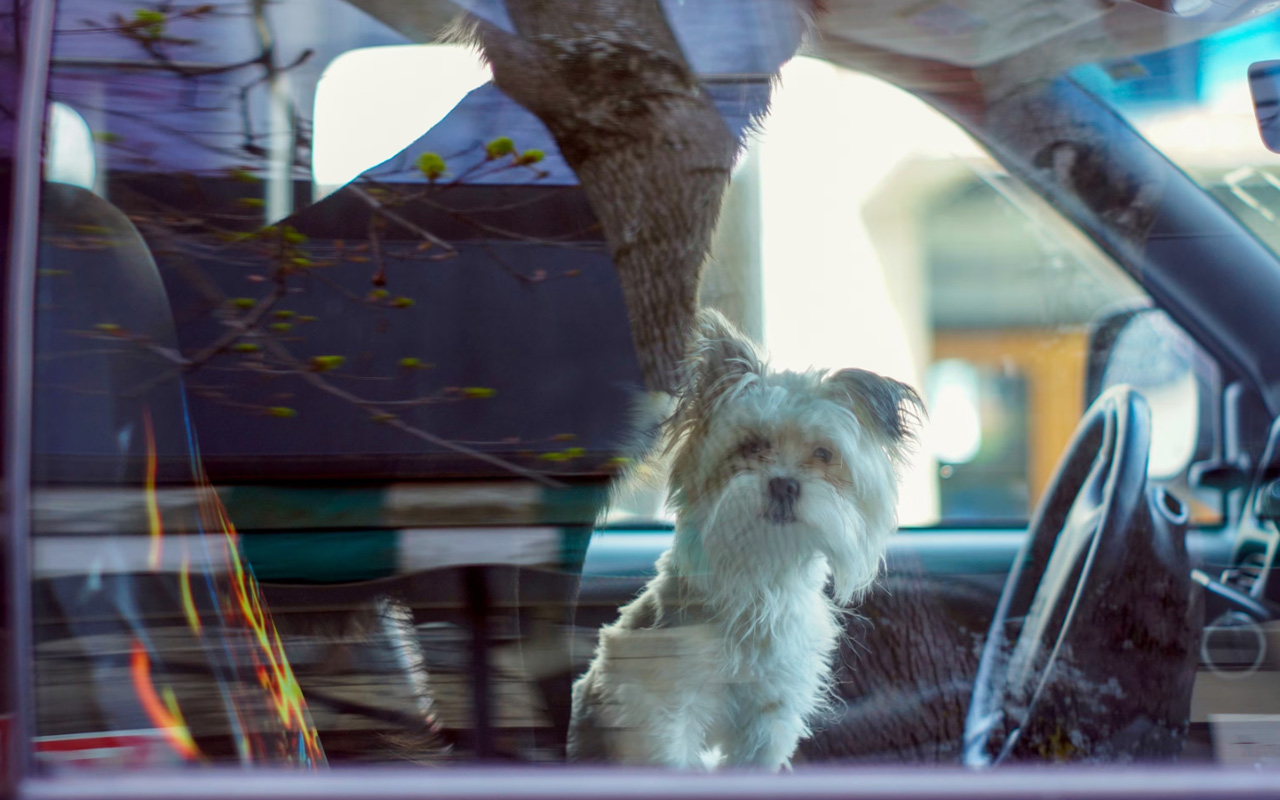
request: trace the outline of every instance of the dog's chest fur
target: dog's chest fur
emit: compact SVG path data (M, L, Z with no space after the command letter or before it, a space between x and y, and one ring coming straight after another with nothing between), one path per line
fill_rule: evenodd
M626 660L633 647L646 663L636 667L664 674L662 682L676 681L685 689L703 696L719 695L728 687L750 688L754 697L778 693L776 700L806 713L817 706L830 674L838 631L831 602L822 591L822 580L807 572L779 580L779 584L735 597L733 592L711 590L706 576L684 576L673 570L669 553L660 560L660 573L637 599L622 609L619 620L602 631L601 644L612 660ZM814 564L814 572L822 573L821 564Z

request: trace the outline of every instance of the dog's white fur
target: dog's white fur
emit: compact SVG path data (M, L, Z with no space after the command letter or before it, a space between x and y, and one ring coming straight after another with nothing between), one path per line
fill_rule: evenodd
M676 519L674 546L658 560L656 576L601 634L591 668L574 684L569 758L690 768L706 764L718 749L722 764L775 770L787 764L828 689L843 607L866 592L878 574L887 538L896 528L897 471L922 408L918 395L906 385L860 370L797 373L769 371L754 347L714 311L699 314L677 392L675 413L663 424L664 452L671 460L669 492Z

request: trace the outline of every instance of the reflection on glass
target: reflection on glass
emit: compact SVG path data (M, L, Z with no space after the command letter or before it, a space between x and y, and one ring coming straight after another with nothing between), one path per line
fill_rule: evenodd
M41 759L59 767L414 760L563 762L572 682L592 657L601 625L616 619L671 538L661 487L618 499L612 512L635 529L593 535L608 482L629 462L628 412L640 372L602 201L584 186L583 153L565 156L545 121L499 90L471 50L438 44L405 19L426 6L471 7L515 35L501 3L418 4L361 0L230 1L144 9L127 0L62 0L54 68L38 306L35 553ZM898 516L906 526L1024 525L1081 411L1086 329L1101 307L1141 292L1047 202L978 148L953 120L890 82L804 57L787 62L767 119L764 101L776 63L750 60L784 32L752 13L778 17L787 3L664 3L691 54L725 129L744 138L705 268L701 297L765 343L778 368L862 366L928 389L931 432L908 468ZM984 555L941 565L941 576L889 573L908 585L875 594L876 645L842 634L840 695L795 762L954 753L977 650L1002 578ZM954 14L940 5L861 32L942 31ZM1147 385L1158 418L1186 410L1183 383L1160 379ZM1263 216L1269 173L1238 172L1235 197ZM1017 42L973 35L951 57L997 60ZM587 35L574 89L621 43ZM1093 3L1062 22L1100 26L1122 8ZM1186 447L1176 439L1152 458L1172 462ZM1066 150L1055 150L1064 169L1089 165ZM954 575L975 565L988 572L970 585Z
M328 64L316 88L312 165L315 187L314 200L318 200L404 149L441 120L470 91L489 80L490 74L473 49L459 45L434 44L371 48L345 52ZM411 82L412 88L407 92L405 82Z
M70 107L62 103L54 102L49 105L48 138L44 172L46 181L69 184L93 191L98 180L94 138L88 125L80 114Z
M35 515L34 564L38 752L50 767L71 768L233 761L320 766L326 761L301 691L234 529L204 472L185 397L171 313L155 264L129 219L103 199L77 186L52 182L45 185L39 267L34 452Z

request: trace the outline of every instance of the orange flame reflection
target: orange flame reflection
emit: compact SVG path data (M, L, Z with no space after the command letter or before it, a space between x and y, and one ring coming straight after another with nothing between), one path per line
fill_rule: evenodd
M276 760L282 755L289 761L314 767L325 764L325 755L280 638L263 603L259 586L241 558L237 532L197 459L193 459L198 502L197 509L201 537L220 531L224 541L214 549L224 553L222 568L206 567L207 599L219 611L207 626L201 619L193 589L190 553L186 551L188 536L182 536L183 552L179 576L181 601L188 628L204 643L222 650L227 643L242 645L233 649L249 653L251 664L231 666L233 672L248 666L262 691L256 694L244 677L229 679L229 713L242 760ZM172 692L168 687L159 694L151 678L151 658L144 644L135 637L131 664L134 689L147 715L186 760L201 756ZM156 489L157 461L154 430L149 412L144 412L146 451L145 498L150 535L148 563L153 572L161 569L164 530ZM286 747L270 746L260 734L246 732L245 723L260 721L263 710L278 724L263 731L285 736Z
M253 577L245 568L239 554L238 535L213 487L202 472L200 477L201 518L213 517L226 537L228 560L232 576L232 593L243 620L248 623L258 645L258 651L253 653L260 684L269 692L284 730L301 734L303 747L308 758L323 762L324 758L317 731L311 723L304 697L287 658L283 644L261 600L261 594Z
M178 753L186 760L194 760L201 755L181 714L171 690L166 692L167 703L163 702L157 693L150 675L150 659L143 644L135 637L131 651L131 673L135 691L145 710L154 725L164 732L165 737Z
M143 418L146 446L145 498L150 534L150 547L148 557L148 565L153 570L158 570L161 564L163 529L158 504L156 489L157 460L153 425L149 409L144 409Z

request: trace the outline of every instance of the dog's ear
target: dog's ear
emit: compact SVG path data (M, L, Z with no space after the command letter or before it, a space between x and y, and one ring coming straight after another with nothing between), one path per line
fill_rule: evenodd
M703 415L721 398L730 393L739 392L757 381L764 369L761 359L753 343L742 334L718 312L708 307L697 312L677 381L676 393L678 404L677 416L683 411Z
M851 409L861 422L882 436L898 452L914 443L925 411L923 402L916 391L907 384L860 369L844 369L830 375L823 381L823 388L830 399Z

